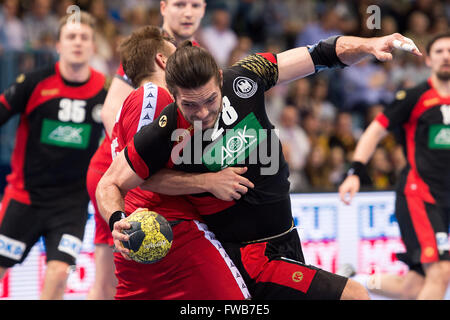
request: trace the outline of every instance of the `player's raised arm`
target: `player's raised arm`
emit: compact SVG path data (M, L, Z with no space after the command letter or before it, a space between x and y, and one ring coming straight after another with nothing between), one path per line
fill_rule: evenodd
M326 68L345 67L356 63L365 57L372 56L381 61L387 61L393 59L392 51L396 48L410 52L416 55L422 55L410 38L403 37L401 34L397 33L383 37L365 38L349 36L336 36L323 40L316 44L311 46L297 48L285 51L277 55L279 74L278 83L289 82L310 75Z

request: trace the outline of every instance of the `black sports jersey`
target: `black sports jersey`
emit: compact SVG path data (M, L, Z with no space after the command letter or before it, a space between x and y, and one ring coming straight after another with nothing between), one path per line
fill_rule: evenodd
M5 123L13 114L20 114L20 121L16 136L16 140L11 162L12 172L7 178L9 187L13 188L23 201L34 203L69 195L71 191L77 191L85 189L85 178L90 159L98 147L103 130L100 113L106 95L105 84L105 77L93 69L87 82L76 85L64 81L59 70L59 62L51 67L19 76L14 84L5 91L0 97L0 124Z
M159 118L151 124L141 129L130 142L125 150L125 155L130 165L136 173L144 179L165 166L184 171L197 173L218 171L229 166L247 166L248 170L245 175L256 187L250 190L238 201L226 202L218 199L209 194L204 194L189 196L211 229L221 241L250 241L278 234L288 230L292 224L289 195L288 167L282 153L278 137L266 114L264 98L264 92L275 85L278 79L278 71L276 57L271 54L256 54L248 57L223 72L223 107L215 127L201 132L193 132L192 126L184 119L175 104L170 105L164 109Z
M399 187L401 192L418 195L425 201L432 203L438 202L441 206L450 207L450 171L448 167L450 160L450 97L444 98L433 88L431 78L429 80L413 88L397 92L395 101L381 114L377 117L377 121L387 129L400 129L400 138L405 150L408 166L405 171Z

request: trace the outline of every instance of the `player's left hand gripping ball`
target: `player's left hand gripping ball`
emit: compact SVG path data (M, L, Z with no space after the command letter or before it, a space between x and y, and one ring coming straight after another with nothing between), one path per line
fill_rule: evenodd
M168 221L162 216L157 213L147 209L139 208L125 219L131 225L130 229L123 230L122 232L129 235L129 241L122 241L123 246L131 251L129 254L130 258L137 262L148 264L157 262L166 256L171 248L173 237L172 229Z

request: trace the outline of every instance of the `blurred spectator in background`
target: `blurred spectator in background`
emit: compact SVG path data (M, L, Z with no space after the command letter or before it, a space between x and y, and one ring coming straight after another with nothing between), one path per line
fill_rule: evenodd
M31 10L27 11L24 16L23 21L26 30L27 42L28 46L34 49L40 49L44 44L48 47L52 47L56 41L56 35L58 28L58 19L56 15L52 13L52 0L32 0L31 5Z
M353 123L352 114L348 112L339 112L336 117L334 132L329 139L329 143L330 149L336 146L340 147L344 150L345 158L348 159L348 158L355 148L357 140L353 132Z
M328 180L330 185L334 187L338 187L345 177L348 169L348 163L345 157L346 157L344 149L340 146L336 145L330 148L329 161L329 165Z
M9 50L21 50L24 48L26 40L26 34L24 26L19 17L20 11L20 6L19 0L5 0L1 6L0 17L0 49Z
M309 78L303 78L293 82L289 84L289 89L287 99L287 103L295 105L299 110L301 117L304 113L312 111L310 100L311 92L311 84Z
M413 40L418 47L424 48L428 42L432 35L431 35L429 31L430 27L430 20L428 16L424 12L420 11L413 11L410 15L408 21L408 29L405 33L405 37L406 36Z
M343 93L342 109L349 110L355 110L364 113L366 108L370 105L378 103L387 102L391 101L393 95L386 86L387 80L387 74L381 65L375 63L369 59L365 59L351 68L346 68L340 71L342 76L341 80L343 84Z
M230 66L232 65L243 58L251 54L253 43L250 37L244 36L239 36L237 42L237 44L229 54L229 56L228 61L226 65Z
M199 40L201 46L209 50L221 68L227 67L232 50L238 45L238 38L235 32L230 27L230 14L226 6L216 7L212 14L212 24L201 29Z
M328 133L329 128L333 123L337 113L337 109L331 102L327 100L328 94L328 81L323 77L315 77L313 81L310 93L309 103L312 111L317 115L320 121L323 131L325 128Z
M391 161L385 148L379 146L376 149L368 165L368 173L372 181L372 186L377 190L382 190L386 189L395 184L395 175Z
M303 129L298 125L298 109L292 105L287 105L282 110L279 123L279 137L283 147L283 153L288 164L290 173L289 180L291 184L291 191L296 192L306 189L307 186L303 170L306 164L307 158L310 152L310 145L308 137Z
M337 12L332 8L327 8L321 15L320 13L318 21L314 21L306 25L302 31L298 34L296 42L296 47L304 46L308 45L312 45L316 43L321 39L325 39L331 36L341 34L341 32L338 28L340 22L340 18Z
M62 0L60 1L56 1L56 3L54 3L55 11L55 13L58 19L59 19L65 16L67 13L68 8L73 5L77 5L77 1L73 0Z
M319 145L312 145L312 149L310 154L305 168L305 172L309 185L310 191L330 191L333 187L329 179L329 175L330 169L328 165L327 158L327 153L325 149L322 145L318 144Z
M95 38L96 51L91 61L91 65L98 70L105 74L110 74L115 71L118 65L110 65L114 60L116 48L116 39L118 31L116 27L109 17L104 0L91 0L87 11L95 18L97 24Z

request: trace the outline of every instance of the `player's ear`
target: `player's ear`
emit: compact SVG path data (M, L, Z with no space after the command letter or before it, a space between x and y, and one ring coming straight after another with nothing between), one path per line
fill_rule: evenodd
M220 88L224 87L223 86L223 70L221 69L219 69L220 79Z
M161 53L157 53L155 57L155 61L160 68L164 70L165 70L167 61L167 57Z
M160 0L160 12L162 16L164 16L166 7L167 5L166 1L162 0L161 2Z
M429 54L427 53L425 56L425 63L427 67L431 68L431 62Z

